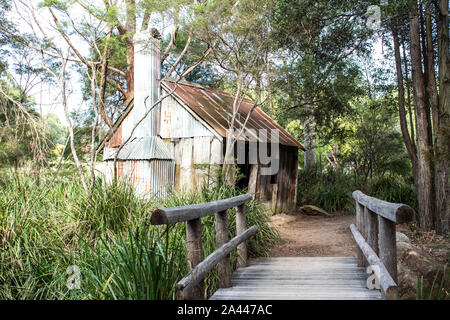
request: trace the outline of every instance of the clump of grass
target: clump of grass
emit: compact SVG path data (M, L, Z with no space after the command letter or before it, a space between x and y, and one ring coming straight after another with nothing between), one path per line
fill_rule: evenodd
M161 228L144 226L136 229L128 227L127 234L119 235L116 240L102 239L100 244L95 249L91 248L92 252L88 251L84 265L86 290L89 297L95 299L170 300L175 298L175 285L187 272L185 241L181 234L183 230L180 226Z
M175 194L163 201L138 199L130 186L123 182L107 186L99 184L87 196L76 177L54 177L50 175L42 175L38 184L33 177L12 173L0 173L0 299L174 299L174 284L188 273L184 224L179 224L171 228L150 226L148 222L148 212L157 207L169 207L218 200L238 195L240 191L234 188L219 186L207 188L188 194ZM246 206L248 226L256 224L259 228L258 235L249 242L250 255L264 255L272 244L278 240L277 235L268 225L268 213L255 201ZM203 248L205 257L215 251L215 217L203 218ZM82 284L80 290L69 290L66 284L68 279L67 268L73 264L81 268ZM213 272L206 279L209 294L217 288L217 274ZM230 237L235 235L234 211L230 209ZM232 264L236 265L236 255L232 254Z
M425 292L424 280L423 276L418 276L417 279L416 296L416 300L450 300L449 284L450 278L450 269L446 272L445 268L440 275L440 271L437 272L429 288L429 291Z
M121 181L106 185L100 183L96 183L89 194L81 199L80 203L68 214L74 214L74 219L82 222L86 231L98 234L108 231L116 233L126 229L126 227L135 223L134 220L144 213L148 209L149 203L141 199L137 198L131 185L125 181Z

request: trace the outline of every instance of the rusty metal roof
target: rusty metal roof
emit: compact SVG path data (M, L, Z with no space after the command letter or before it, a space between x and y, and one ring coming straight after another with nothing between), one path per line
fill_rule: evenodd
M234 99L234 95L217 90L185 82L179 82L174 93L180 99L202 119L217 131L222 137L226 137L232 117ZM251 112L248 122L244 130L247 135L252 135L251 130L257 130L266 129L270 138L270 130L274 129L278 129L280 133L279 138L282 145L292 146L303 149L305 148L283 128L262 110L257 107L252 110L254 103L247 99L243 99L240 105L234 126L234 130L240 131L244 125L249 113ZM171 81L162 81L163 86L170 91L175 88L175 83Z
M123 147L118 156L118 160L152 160L156 159L163 160L174 160L174 159L164 142L158 137L145 137L143 138L135 138L129 142ZM116 151L113 148L109 154L105 154L103 160L106 161L110 160L114 160L115 155Z

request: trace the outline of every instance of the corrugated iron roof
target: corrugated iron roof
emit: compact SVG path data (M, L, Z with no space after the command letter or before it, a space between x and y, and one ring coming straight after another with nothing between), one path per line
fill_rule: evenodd
M165 143L158 137L145 137L141 138L135 138L129 142L123 147L118 156L118 160L152 160L156 159L163 160L174 160L174 159L167 147ZM115 154L114 148L109 150L113 150L108 154L104 154L104 161L114 160Z
M217 131L222 137L226 137L232 117L234 99L234 95L217 90L185 82L179 82L174 93L179 98L201 118ZM243 99L240 105L234 126L234 130L240 131L251 111L250 117L244 130L248 136L253 134L250 130L257 130L266 129L270 140L270 130L275 129L279 130L279 138L282 145L292 146L300 148L304 150L304 147L283 128L278 124L274 120L258 107L253 109L254 103L247 99ZM173 81L162 81L163 86L168 90L172 90L176 87Z

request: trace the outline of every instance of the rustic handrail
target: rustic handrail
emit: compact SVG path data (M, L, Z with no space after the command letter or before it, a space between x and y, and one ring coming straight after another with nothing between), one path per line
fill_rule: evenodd
M219 277L219 288L229 288L231 285L231 277L230 254L236 247L238 251L238 267L245 267L247 264L247 250L245 241L256 234L258 230L256 226L246 229L246 225L245 204L253 199L252 195L247 194L232 198L207 203L161 209L156 210L152 213L151 220L151 225L177 224L175 223L186 222L186 238L188 254L188 261L192 271L180 281L176 284L177 295L177 299L183 300L192 299L197 299L199 300L204 298L204 285L203 280L208 272L218 265ZM203 261L201 234L201 218L212 214L216 214L216 250ZM228 219L227 210L236 207L236 237L228 242Z
M405 223L414 220L414 210L407 205L391 203L375 198L366 195L360 191L355 191L352 196L356 201L356 225L350 225L352 233L359 248L357 254L359 267L370 266L377 266L379 267L377 276L380 282L383 294L386 299L398 299L397 274L396 226L396 223Z
M379 215L393 222L400 224L411 221L414 215L414 212L409 206L402 204L391 203L372 197L366 195L360 191L355 191L353 194L353 198L360 204L374 212Z
M175 224L180 222L184 222L204 217L236 207L245 204L253 199L252 195L246 194L247 195L242 195L232 198L206 203L191 205L169 208L155 210L152 214L151 219L151 224L154 225Z

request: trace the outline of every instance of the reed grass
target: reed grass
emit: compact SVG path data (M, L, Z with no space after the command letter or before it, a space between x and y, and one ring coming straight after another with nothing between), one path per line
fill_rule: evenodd
M0 172L0 299L171 299L175 297L174 284L188 273L184 223L170 227L149 225L150 212L158 207L169 207L218 200L238 195L240 191L233 188L221 186L205 188L193 193L174 193L166 200L147 200L137 197L130 186L123 182L106 186L97 182L90 194L86 195L76 176L63 176L55 178L44 173L38 180L32 177L11 172ZM250 255L265 255L272 244L278 242L279 236L268 226L268 214L258 202L251 202L246 206L248 226L256 224L259 228L258 235L248 242ZM203 253L205 257L215 251L215 220L213 216L203 219ZM81 289L69 290L67 268L74 265L81 270ZM217 287L217 272L211 272L205 281L210 295ZM234 211L229 210L230 237L235 235ZM236 255L232 254L232 264L236 266Z

